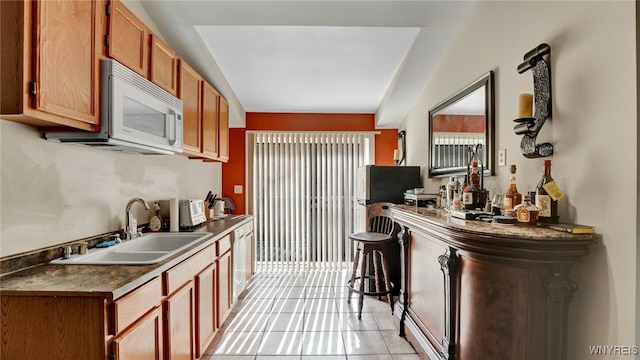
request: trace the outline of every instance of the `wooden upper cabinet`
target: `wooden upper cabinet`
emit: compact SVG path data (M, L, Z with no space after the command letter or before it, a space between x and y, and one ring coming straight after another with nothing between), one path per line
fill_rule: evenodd
M119 0L112 0L111 3L108 18L108 55L142 76L148 77L149 61L149 43L150 31L143 22L139 19Z
M188 64L181 60L180 63L180 83L178 96L183 102L183 154L191 156L196 156L200 154L201 142L201 98L202 84L203 80L197 72L191 68Z
M175 96L177 95L178 82L178 57L176 52L167 45L155 34L151 34L151 51L150 74L150 80L163 89Z
M220 102L219 109L220 107L219 124L219 159L224 162L229 161L229 109L228 102L222 97L220 97Z
M220 95L208 82L203 82L202 101L202 152L214 159L218 157L218 142L219 109Z
M86 130L98 131L99 127L100 103L100 58L103 52L102 39L105 29L104 1L47 0L43 1L0 1L0 21L2 25L2 39L0 47L2 54L1 82L3 87L0 110L4 118L42 127L61 125Z

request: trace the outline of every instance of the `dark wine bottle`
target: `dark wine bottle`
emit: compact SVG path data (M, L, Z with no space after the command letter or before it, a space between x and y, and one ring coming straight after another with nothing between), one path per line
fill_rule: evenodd
M558 223L559 219L558 212L558 200L563 194L551 176L551 160L544 160L543 167L544 165L544 172L536 188L535 204L540 208L539 218L538 221L545 223Z
M462 199L465 210L471 210L482 209L486 205L481 202L481 191L478 172L479 172L478 165L478 161L473 161L470 173L468 179L468 184L463 190L463 199Z

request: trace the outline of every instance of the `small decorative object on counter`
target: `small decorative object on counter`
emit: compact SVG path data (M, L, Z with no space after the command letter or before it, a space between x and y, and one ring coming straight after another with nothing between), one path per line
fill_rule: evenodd
M531 203L530 195L526 194L522 197L524 199L522 203L515 207L516 221L517 219L516 225L522 225L535 226L538 221L540 211L538 207Z
M544 160L543 165L544 169L544 173L536 188L535 204L540 208L540 222L549 223L558 223L559 219L557 205L558 207L558 199L564 195L551 176L551 160Z
M494 194L491 204L491 211L494 216L498 216L502 214L501 209L502 211L503 201L503 195L501 194Z
M446 207L446 203L447 195L446 185L441 185L439 191L438 203L437 207L440 208L444 208Z
M163 228L163 223L162 218L160 213L161 209L158 202L154 202L154 203L151 207L152 214L153 214L149 222L149 229L152 231L161 231Z
M462 204L459 193L459 189L457 187L454 191L452 203L452 210L455 211L460 211L462 208Z
M538 222L537 226L549 228L554 230L566 232L576 234L591 234L595 232L595 228L593 226L576 224L560 223L554 224Z
M522 202L522 195L518 192L516 184L516 165L512 164L510 168L509 187L503 198L503 209L506 216L512 215L512 210L518 205Z
M453 207L453 200L455 191L460 188L460 184L456 177L450 177L450 180L446 186L446 207L451 210Z

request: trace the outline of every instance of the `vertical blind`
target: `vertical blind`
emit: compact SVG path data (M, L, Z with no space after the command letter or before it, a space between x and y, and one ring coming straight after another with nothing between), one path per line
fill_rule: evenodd
M255 237L256 271L269 271L304 270L313 268L338 269L346 267L353 257L353 247L348 237L362 217L362 207L356 203L357 167L372 163L373 133L297 132L247 132L247 155L249 191L249 208L256 218Z

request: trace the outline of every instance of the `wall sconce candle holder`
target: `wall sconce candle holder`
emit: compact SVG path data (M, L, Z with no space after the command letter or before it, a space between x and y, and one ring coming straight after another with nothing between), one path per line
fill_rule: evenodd
M394 164L399 165L403 163L405 159L406 155L406 131L403 130L398 133L396 139L398 142L398 149L400 153L398 157L398 159L394 159Z
M534 83L534 104L535 112L533 118L521 118L513 120L518 124L514 126L514 132L518 135L524 135L521 144L521 151L524 156L528 158L536 158L549 156L553 154L553 145L549 143L536 144L536 138L539 132L546 120L551 118L551 111L552 107L551 96L551 75L549 63L544 59L545 55L550 55L550 45L543 43L538 46L524 55L524 62L518 66L518 73L522 73L530 69L532 70Z

